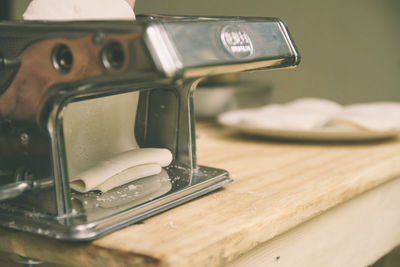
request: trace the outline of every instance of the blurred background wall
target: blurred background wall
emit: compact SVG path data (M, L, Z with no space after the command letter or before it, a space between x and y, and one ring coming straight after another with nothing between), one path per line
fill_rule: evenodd
M343 0L329 1L307 0L299 1L287 0L144 0L137 0L135 11L138 15L151 13L166 14L233 16L244 16L279 17L287 23L302 57L302 61L299 67L293 70L247 73L242 75L246 78L261 80L274 87L272 102L284 102L304 96L323 97L345 104L357 102L378 101L400 101L400 0L355 0L351 1ZM13 0L11 4L11 16L19 19L29 0Z

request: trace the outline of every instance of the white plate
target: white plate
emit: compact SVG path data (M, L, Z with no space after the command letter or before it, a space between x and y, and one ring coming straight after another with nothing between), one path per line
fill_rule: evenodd
M345 126L323 126L309 130L303 130L283 128L267 128L262 126L252 125L246 125L241 122L248 110L240 110L236 111L232 111L221 114L218 118L219 123L231 129L244 133L253 135L277 138L283 139L304 140L327 141L339 141L376 140L396 137L400 132L395 130L381 131L376 131L362 130L355 127Z

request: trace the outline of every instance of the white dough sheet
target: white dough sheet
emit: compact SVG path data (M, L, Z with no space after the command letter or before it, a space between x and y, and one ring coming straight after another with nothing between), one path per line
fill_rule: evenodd
M138 100L138 92L128 93L124 94L72 103L65 109L63 119L64 135L71 188L81 192L85 192L93 190L107 191L113 188L140 178L157 174L161 172L162 168L170 164L172 160L172 153L166 149L148 148L140 149L135 139L134 129ZM25 20L59 21L86 20L135 20L135 15L130 5L124 0L32 0L23 15Z
M160 173L163 167L168 166L172 161L172 154L168 149L152 148L139 148L134 135L134 129L138 100L138 92L121 94L70 103L64 112L63 125L69 175L72 189L81 192L86 192L94 190L105 192L134 180Z
M344 108L343 111L331 118L329 122L330 125L340 125L345 124L353 126L359 128L360 130L373 131L400 131L400 102L377 102L375 103L368 103L356 104L350 105Z
M254 125L267 128L276 129L307 130L310 130L323 125L328 121L331 116L341 111L343 107L335 102L323 99L309 98L303 98L284 104L272 104L256 109L245 110L246 114L242 115L241 122L244 125Z
M168 166L172 160L172 156L170 151L166 149L145 148L141 149L135 149L121 153L97 164L93 167L71 178L71 188L80 192L86 192L94 190L105 192L122 185L137 179L157 174L161 172L163 167Z
M344 129L353 129L359 131L400 131L400 102L380 102L355 104L347 106L343 106L330 100L315 98L303 98L284 104L272 104L260 108L235 111L231 112L232 116L237 115L237 119L242 125L249 126L263 127L270 129L301 130L305 131L322 129L323 127L332 126Z

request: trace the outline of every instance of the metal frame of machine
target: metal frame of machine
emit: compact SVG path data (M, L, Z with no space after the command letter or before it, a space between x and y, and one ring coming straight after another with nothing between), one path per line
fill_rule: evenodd
M199 166L196 161L195 125L192 94L201 78L212 75L243 71L294 67L299 63L300 57L283 22L272 18L186 17L140 16L136 22L119 21L103 22L0 22L0 224L7 227L67 240L89 240L138 221L207 193L232 181L225 170ZM138 196L124 201L120 198L106 207L101 205L99 198L115 199L116 191L102 193L92 192L85 194L74 192L70 189L64 138L63 120L64 112L70 103L102 97L125 93L140 92L136 123L133 127L140 146L167 148L173 153L174 161L165 169L171 189L166 193ZM144 185L142 180L131 182L135 187Z

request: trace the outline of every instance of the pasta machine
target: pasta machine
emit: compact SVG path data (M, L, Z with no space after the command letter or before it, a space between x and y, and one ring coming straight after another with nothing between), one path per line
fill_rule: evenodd
M10 21L0 22L0 224L5 227L39 234L63 240L90 240L181 204L219 188L232 181L226 170L196 165L196 141L192 94L201 78L214 75L245 71L295 67L301 60L284 23L276 18L144 16L139 16L136 21L82 21L78 22ZM82 192L72 189L71 182L76 168L87 162L95 166L100 163L107 167L103 159L125 151L146 148L169 149L173 161L158 174L127 182L104 192L93 190ZM97 171L99 178L103 175L103 171Z

